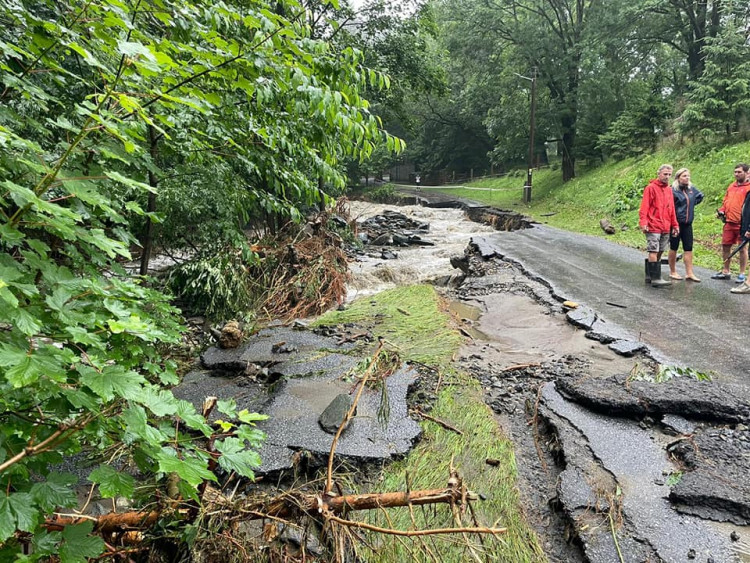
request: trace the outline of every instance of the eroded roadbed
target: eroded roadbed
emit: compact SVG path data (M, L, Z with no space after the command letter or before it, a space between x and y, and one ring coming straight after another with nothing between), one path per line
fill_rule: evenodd
M483 258L481 250L471 245L460 262L466 278L453 297L480 312L476 315L462 315L464 330L474 338L462 351L460 363L483 383L487 403L493 408L502 427L514 440L521 487L530 520L543 540L545 550L551 561L588 561L606 563L617 561L712 562L750 561L750 480L750 437L747 432L750 412L742 387L723 381L678 377L659 383L642 379L642 374L657 373L659 356L632 335L601 319L591 310L568 311L542 278L527 275L520 264L507 262L494 255Z

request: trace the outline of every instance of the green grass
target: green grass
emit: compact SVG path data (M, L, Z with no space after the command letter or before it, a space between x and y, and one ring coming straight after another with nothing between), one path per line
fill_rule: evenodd
M444 374L443 384L430 414L449 423L463 432L461 436L431 421L422 421L423 438L415 449L402 460L385 466L373 492L444 488L448 483L451 460L469 489L487 496L487 500L474 502L481 524L508 528L508 533L496 538L484 537L484 548L475 537L471 538L479 552L486 550L490 561L537 562L546 561L535 534L524 518L516 486L517 472L512 443L501 433L492 413L483 401L481 387L473 378L452 370L451 361L463 340L453 327L440 298L431 286L418 285L394 289L355 301L347 310L330 312L317 320L316 324L335 324L353 322L371 329L375 336L381 336L398 349L403 360L413 360L436 367ZM470 556L460 537L398 538L368 534L368 541L377 547L377 553L362 547L362 557L375 562L430 561L429 551L441 562L461 562L469 560ZM414 508L417 528L454 527L449 507L440 505L435 507ZM389 509L386 514L373 511L366 516L369 522L380 526L410 529L414 527L408 509ZM484 462L488 458L501 459L501 464L495 468Z
M447 365L461 341L460 335L450 327L448 320L440 310L434 287L427 285L415 285L390 290L359 299L342 311L332 311L317 319L315 325L332 325L348 323L362 324L366 326L377 325L373 333L377 336L382 337L397 349L402 358L431 365Z
M662 163L671 163L675 169L686 166L691 170L692 182L707 196L695 211L694 231L696 244L694 250L696 264L713 269L720 268L721 223L715 218L716 209L720 206L727 186L733 179L732 171L737 163L750 160L750 141L733 145L713 148L697 145L664 148L648 156L607 163L586 169L579 166L578 177L563 184L560 170L543 169L534 173L531 205L522 203L522 187L525 181L525 173L503 178L479 180L468 185L472 187L491 188L491 190L449 189L449 193L508 209L515 209L541 222L563 229L605 237L617 243L645 250L645 239L638 229L638 210L643 189ZM610 236L605 235L598 224L601 218L607 218L619 229L622 224L629 228Z

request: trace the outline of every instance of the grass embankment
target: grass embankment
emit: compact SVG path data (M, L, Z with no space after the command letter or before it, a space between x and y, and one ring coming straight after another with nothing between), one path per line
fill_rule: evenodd
M532 201L530 205L522 204L522 186L525 180L525 174L500 178L479 180L467 185L474 188L489 188L489 190L463 189L449 189L450 194L480 201L503 208L517 209L541 222L563 229L605 237L618 243L645 250L645 239L638 229L638 211L643 190L649 180L656 177L656 172L661 163L671 163L675 169L686 167L691 170L692 181L706 196L703 202L696 207L694 224L695 248L695 264L713 269L720 268L721 223L715 217L716 210L721 204L727 185L733 181L732 171L737 163L750 161L750 141L740 144L712 149L695 145L678 148L665 148L648 156L607 163L590 169L579 169L577 178L567 183L562 182L561 171L549 169L534 171ZM599 225L601 218L608 218L618 229L616 234L609 236L604 234ZM629 230L618 230L624 224Z
M517 474L512 444L500 431L491 412L483 401L481 388L476 380L451 368L451 361L462 341L432 286L420 285L395 289L359 299L344 311L331 312L318 319L317 324L336 324L352 322L371 327L373 333L397 348L403 360L412 360L433 366L444 375L431 415L449 423L463 432L461 436L430 421L422 421L424 435L419 444L405 459L385 466L374 492L443 488L447 483L451 460L470 489L487 496L488 500L475 503L481 524L508 528L508 533L499 538L484 537L484 549L475 535L472 540L479 551L486 550L489 560L523 562L546 561L536 537L524 518L516 486ZM471 559L461 537L431 537L420 539L369 536L369 540L378 547L377 553L363 553L368 560L378 562L437 560L443 562L461 562ZM448 506L440 505L436 507L414 507L416 528L439 528L456 526ZM408 509L390 509L386 512L372 512L368 521L380 526L411 530L415 527ZM496 468L485 464L487 458L502 460Z

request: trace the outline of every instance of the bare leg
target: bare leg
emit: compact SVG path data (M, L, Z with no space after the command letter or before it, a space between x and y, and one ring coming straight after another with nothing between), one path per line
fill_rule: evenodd
M747 245L743 247L739 254L739 258L740 274L745 274L747 266L748 260L748 249Z
M731 252L731 245L722 245L722 250L723 264L722 273L730 273L730 263L729 256Z
M670 271L670 275L673 276L677 275L676 266L676 258L677 252L670 249L668 253L668 262Z
M693 268L693 251L685 251L683 255L683 259L685 267L686 275L688 277L694 277Z
M648 261L651 262L656 262L660 260L661 253L653 252L649 252L648 255Z

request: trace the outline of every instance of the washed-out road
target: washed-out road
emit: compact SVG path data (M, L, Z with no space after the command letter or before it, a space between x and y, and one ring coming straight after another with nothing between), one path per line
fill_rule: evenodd
M711 271L696 267L696 272L702 282L675 281L669 288L656 289L644 283L644 252L618 245L601 238L573 233L543 225L535 225L531 228L508 232L500 232L476 238L485 250L489 248L495 250L498 256L517 262L531 274L549 283L557 295L586 305L598 312L601 317L624 328L649 346L656 355L663 355L663 362L686 366L705 372L712 371L737 383L745 383L750 390L750 295L730 294L730 289L736 286L735 281L710 280ZM662 276L668 277L668 265L662 265ZM684 274L682 264L678 262L678 271Z

